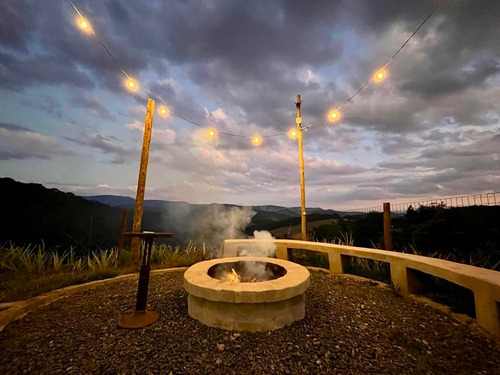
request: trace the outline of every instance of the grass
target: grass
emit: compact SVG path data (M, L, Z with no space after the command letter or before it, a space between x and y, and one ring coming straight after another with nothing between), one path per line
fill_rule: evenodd
M288 259L293 262L300 264L304 266L321 267L319 268L329 269L329 265L328 254L316 251L292 248L288 248Z
M346 256L342 256L342 260L344 273L360 276L371 279L383 282L389 284L391 283L390 264L385 262L362 258L356 257Z
M138 271L139 267L131 262L131 254L127 249L119 253L116 248L96 251L84 256L77 256L72 248L62 253L46 250L43 244L35 247L30 246L22 247L11 245L0 246L0 303L25 299L53 290L72 285ZM204 245L200 248L190 243L186 247L163 245L153 246L150 263L152 269L188 266L200 261L214 257L215 251L206 249Z

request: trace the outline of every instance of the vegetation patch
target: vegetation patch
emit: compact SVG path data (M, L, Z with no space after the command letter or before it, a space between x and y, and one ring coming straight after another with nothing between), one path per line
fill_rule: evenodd
M328 254L316 251L301 249L292 248L288 248L288 259L293 262L306 266L317 267L322 268L329 269L329 265Z
M470 290L461 286L438 277L416 270L411 270L412 274L415 276L419 283L419 289L416 293L424 296L449 307L454 312L465 314L472 318L476 318L475 311L474 293Z
M345 273L356 275L383 282L389 284L391 283L390 268L390 264L385 262L362 258L342 255L342 262L344 274Z
M139 271L139 264L132 264L130 251L124 250L120 252L115 248L95 251L85 256L76 256L72 248L62 254L56 251L47 250L43 245L36 247L20 247L12 245L5 245L0 248L0 302L6 302L27 299L46 292L71 285L84 283L90 281L103 279ZM197 262L215 257L216 251L199 248L191 244L185 247L163 245L153 246L151 253L151 269L189 266Z

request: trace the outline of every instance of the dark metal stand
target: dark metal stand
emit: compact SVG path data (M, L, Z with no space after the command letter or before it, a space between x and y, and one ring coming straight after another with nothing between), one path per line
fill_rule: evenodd
M147 311L147 300L150 272L150 265L151 251L154 238L159 237L173 237L172 233L156 232L147 233L139 232L130 232L123 234L127 237L136 237L144 239L145 244L139 276L138 287L135 311L131 313L122 315L118 322L118 326L122 328L132 329L145 327L157 321L160 315L154 311Z

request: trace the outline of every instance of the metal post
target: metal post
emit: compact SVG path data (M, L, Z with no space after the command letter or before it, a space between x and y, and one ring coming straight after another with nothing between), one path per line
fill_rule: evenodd
M302 239L305 240L307 239L306 209L305 200L305 186L304 169L303 146L303 131L301 115L301 96L302 95L298 94L296 103L297 113L296 121L298 130L298 141L299 151L300 171L301 193L301 231Z
M155 101L149 98L148 99L144 131L142 152L139 173L134 213L132 232L141 232L141 224L143 212L143 206L145 191L149 153L149 149L151 138L153 119L154 107ZM134 262L138 260L139 248L139 238L133 237L131 243L132 258Z
M152 246L153 242L153 238L146 238L145 243L143 257L139 275L138 288L136 303L136 311L145 311L147 306L147 301L148 289L150 273L150 262Z
M385 249L391 251L393 250L392 241L392 233L391 220L390 203L383 203L383 209L384 235L384 239Z

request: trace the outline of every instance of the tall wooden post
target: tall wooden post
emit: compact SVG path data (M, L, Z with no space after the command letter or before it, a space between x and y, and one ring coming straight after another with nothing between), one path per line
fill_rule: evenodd
M120 255L123 249L124 237L124 233L126 232L126 228L128 219L128 213L130 213L126 210L122 210L122 219L121 226L118 243L117 249L118 253L118 255Z
M306 216L305 193L305 186L304 169L303 146L303 131L301 115L301 96L302 95L298 94L296 103L297 113L296 121L298 130L298 141L299 151L300 171L301 193L301 231L302 239L305 240L307 239L307 229Z
M154 108L155 101L149 98L148 99L144 130L143 143L137 188L137 192L134 211L132 232L141 232L141 225L143 210L143 206L147 173L149 154L149 149L151 138ZM136 262L139 258L139 238L133 237L131 243L132 259Z
M390 210L390 203L383 203L383 211L384 233L384 241L385 249L391 251L393 250L392 239L391 213Z

